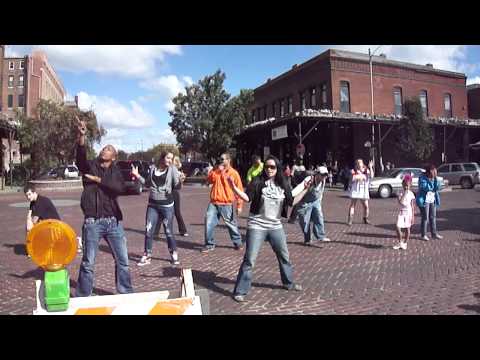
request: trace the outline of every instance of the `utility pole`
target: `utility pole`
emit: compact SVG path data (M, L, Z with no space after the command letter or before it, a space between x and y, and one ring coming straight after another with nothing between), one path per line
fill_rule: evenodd
M376 168L375 153L375 128L374 124L373 119L375 115L374 108L374 100L373 77L373 57L376 52L382 45L380 45L372 53L369 47L369 53L368 51L369 59L370 76L371 104L371 113L372 117L371 136L372 145L371 149L372 153L372 158L374 169ZM381 140L380 133L378 138L379 148L379 154L380 168L382 164L381 147L381 143L380 145ZM379 126L379 133L380 131L380 124Z

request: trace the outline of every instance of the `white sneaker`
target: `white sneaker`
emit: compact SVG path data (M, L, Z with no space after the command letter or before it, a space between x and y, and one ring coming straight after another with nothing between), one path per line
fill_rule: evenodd
M180 264L178 257L178 254L175 250L173 253L172 251L171 258L172 260L172 264L176 265Z
M143 255L141 259L137 264L137 266L142 266L149 265L151 262L151 257L150 255L146 256L148 255Z
M402 244L404 243L399 243L393 246L394 251L395 250L398 250L402 248Z
M443 236L442 236L438 234L437 234L433 237L436 239L443 239Z
M429 241L430 240L427 235L426 235L421 238L421 239L425 241Z
M400 243L400 245L401 249L406 250L407 250L407 243L405 242L404 242Z
M320 241L329 242L332 240L326 237L324 238Z

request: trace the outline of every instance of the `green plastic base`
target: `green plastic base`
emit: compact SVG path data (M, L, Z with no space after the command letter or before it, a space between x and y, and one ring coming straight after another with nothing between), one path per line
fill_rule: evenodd
M44 279L45 289L45 302L48 312L64 311L68 309L69 302L70 296L70 292L69 275L66 269L64 269L54 272L46 271Z

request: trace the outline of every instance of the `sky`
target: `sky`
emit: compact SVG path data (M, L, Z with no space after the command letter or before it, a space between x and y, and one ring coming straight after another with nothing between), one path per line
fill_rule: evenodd
M11 45L7 47L7 56L23 56L35 49L43 50L62 81L69 100L78 95L80 109L85 110L93 109L96 113L98 121L107 129L107 134L97 148L109 143L129 153L148 148L159 143L177 143L168 125L170 118L168 111L173 105L171 100L187 86L220 69L226 74L225 89L234 97L243 88L254 88L290 69L295 64L300 64L328 49L342 49L367 53L369 48L376 50L379 45L192 45L185 46L175 45ZM448 45L382 45L374 54L385 53L389 59L420 64L431 63L437 69L461 72L467 74L467 84L480 83L480 46Z

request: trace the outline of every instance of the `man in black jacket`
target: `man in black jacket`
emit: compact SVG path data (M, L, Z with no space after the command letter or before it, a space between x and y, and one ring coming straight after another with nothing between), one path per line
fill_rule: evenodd
M85 142L86 125L84 121L79 121L78 132L78 141L76 155L77 166L83 175L83 185L84 189L81 198L81 207L85 217L82 232L84 247L82 262L80 266L76 297L91 296L93 287L95 259L99 248L99 242L102 237L106 239L112 251L115 262L116 288L118 293L129 293L133 292L128 264L128 256L126 240L123 227L120 222L122 221L122 214L116 197L123 192L125 186L121 172L114 163L116 156L116 149L111 145L105 146L101 151L98 158L91 161L87 161Z

